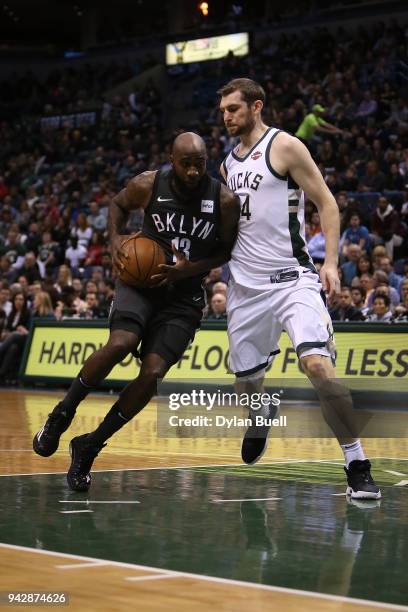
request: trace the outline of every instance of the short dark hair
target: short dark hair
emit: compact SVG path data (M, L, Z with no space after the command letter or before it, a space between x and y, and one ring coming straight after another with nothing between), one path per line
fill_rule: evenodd
M384 303L386 307L389 307L390 305L390 300L389 296L386 295L381 293L375 293L374 296L373 301L373 305L377 298L380 298L384 300Z
M357 287L352 287L352 291L354 291L355 290L359 292L363 299L365 299L366 295L366 292L364 288L360 286L355 286Z
M264 104L266 97L265 92L262 86L254 80L246 78L237 78L230 81L216 92L222 97L238 91L241 93L242 98L248 105L253 103L258 100L261 100Z

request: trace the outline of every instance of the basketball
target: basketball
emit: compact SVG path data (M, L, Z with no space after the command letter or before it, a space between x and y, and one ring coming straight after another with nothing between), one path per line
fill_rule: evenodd
M135 236L131 236L122 243L120 257L123 267L119 273L119 278L125 283L132 286L140 288L147 288L152 286L150 282L151 276L160 273L159 265L166 263L166 256L164 250L155 241L140 235Z

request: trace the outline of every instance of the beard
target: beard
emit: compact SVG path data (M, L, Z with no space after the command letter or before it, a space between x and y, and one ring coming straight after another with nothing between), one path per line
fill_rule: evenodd
M255 119L250 115L248 115L244 123L240 125L234 125L230 130L227 126L227 130L230 136L241 136L245 134L249 134L253 129L255 125Z

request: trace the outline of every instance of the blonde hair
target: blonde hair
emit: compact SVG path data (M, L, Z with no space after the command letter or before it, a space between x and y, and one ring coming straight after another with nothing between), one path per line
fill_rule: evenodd
M72 283L72 274L70 269L67 265L63 264L58 268L57 283L59 284L64 283L62 284L71 285Z
M35 314L38 316L45 316L53 313L53 309L51 300L50 296L47 292L41 291L36 294L35 299L36 308L35 309Z

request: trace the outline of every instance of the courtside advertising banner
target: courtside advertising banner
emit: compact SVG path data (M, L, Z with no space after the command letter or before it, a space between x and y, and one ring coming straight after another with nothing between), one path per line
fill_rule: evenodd
M382 325L381 331L363 331L365 323L362 323L361 332L353 326L353 331L336 330L336 373L338 377L359 380L359 388L362 388L361 380L367 381L366 388L371 391L378 385L393 392L405 391L408 371L408 326L392 326L388 333ZM88 357L107 342L109 329L100 325L69 322L65 323L39 323L32 328L23 361L21 374L24 380L34 382L68 381L75 377ZM198 331L193 342L178 363L172 367L166 377L167 382L176 381L201 380L208 383L218 379L234 380L228 369L228 342L226 329L203 329ZM283 385L285 380L298 381L300 386L305 377L300 368L296 353L287 335L283 333L280 342L280 351L267 371L267 378L281 379ZM131 354L124 361L116 366L107 378L107 382L125 383L138 375L140 362Z

